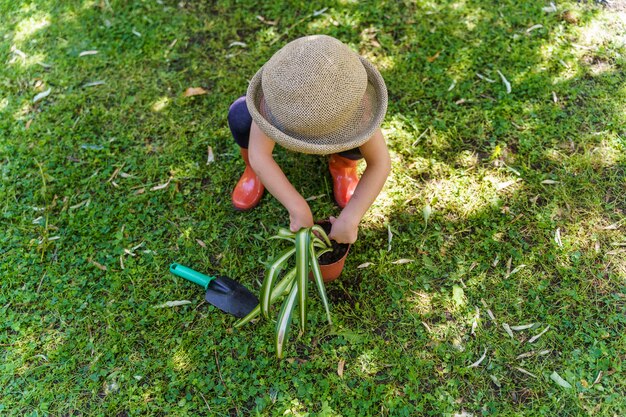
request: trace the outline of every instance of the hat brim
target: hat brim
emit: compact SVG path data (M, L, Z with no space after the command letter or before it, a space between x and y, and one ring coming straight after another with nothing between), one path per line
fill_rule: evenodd
M246 103L253 120L266 135L285 148L299 152L311 154L332 154L356 148L368 141L379 127L385 117L388 100L387 91L384 80L378 70L368 61L364 57L358 56L367 73L368 83L363 101L363 111L357 112L352 121L330 135L323 135L305 138L286 133L266 118L261 110L263 97L262 82L263 66L253 77L249 85L246 96Z

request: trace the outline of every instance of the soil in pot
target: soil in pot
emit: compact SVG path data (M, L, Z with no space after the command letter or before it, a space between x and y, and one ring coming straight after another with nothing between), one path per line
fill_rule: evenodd
M342 258L348 250L350 245L348 244L340 244L331 239L332 248L333 250L322 255L319 259L319 263L323 265L327 265L336 262ZM330 222L322 222L318 224L324 229L324 231L329 235L332 226Z

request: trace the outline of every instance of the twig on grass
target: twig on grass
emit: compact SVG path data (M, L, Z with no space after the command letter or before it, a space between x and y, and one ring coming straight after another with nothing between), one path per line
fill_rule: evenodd
M228 393L230 398L234 398L233 397L232 393L228 387L225 383L223 379L219 362L218 357L217 350L214 350L215 358L219 376L221 381ZM233 404L238 415L240 414L239 410L236 404Z
M40 280L37 288L36 293L39 294L43 281L47 273L47 270L43 275Z
M212 411L210 406L209 404L204 396L201 391L196 390L196 392L198 392L200 396L201 396L205 403L208 408L209 411Z
M417 145L424 135L430 130L430 126L424 130L412 144L411 146L413 146Z

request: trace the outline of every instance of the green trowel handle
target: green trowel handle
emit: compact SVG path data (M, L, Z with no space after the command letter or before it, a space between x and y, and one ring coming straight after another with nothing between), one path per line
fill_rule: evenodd
M211 277L203 274L185 266L181 265L177 263L172 263L170 266L170 272L178 276L193 282L207 289L210 282L215 279L215 277Z

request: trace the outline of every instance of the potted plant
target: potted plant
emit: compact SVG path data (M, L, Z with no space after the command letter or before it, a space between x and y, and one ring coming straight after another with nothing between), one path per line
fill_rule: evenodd
M280 229L278 234L269 239L280 239L290 242L292 246L277 256L266 270L265 276L261 290L259 305L245 317L235 323L236 329L261 314L268 319L271 305L285 296L277 318L275 342L277 357L282 359L284 346L290 325L293 312L298 305L300 328L301 333L306 331L308 302L308 285L310 277L314 281L326 313L328 323L332 324L322 269L318 259L325 254L333 251L333 245L322 225L317 224L310 228L303 228L294 233L286 229ZM342 270L333 272L333 276L327 277L326 281L336 278ZM294 264L291 268L286 268L292 258L296 258ZM348 248L345 253L340 263L342 268ZM286 271L280 280L279 276Z

